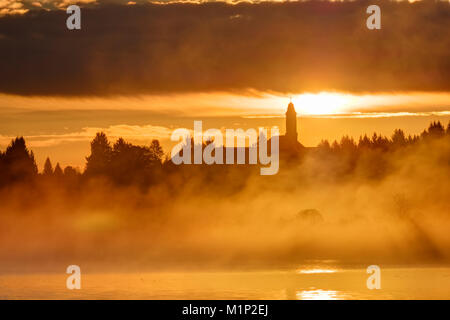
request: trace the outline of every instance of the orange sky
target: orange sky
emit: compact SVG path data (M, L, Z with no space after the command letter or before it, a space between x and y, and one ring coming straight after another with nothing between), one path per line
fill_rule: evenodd
M402 128L409 134L418 134L433 120L439 120L447 126L450 116L450 68L448 53L450 45L450 3L427 1L414 3L379 0L378 4L382 7L382 29L374 31L366 27L367 3L359 1L329 2L325 1L269 2L259 3L243 2L234 4L199 2L159 5L138 0L132 7L121 0L80 0L83 13L81 30L69 31L64 23L66 0L35 1L21 0L0 1L0 148L4 149L13 137L23 135L35 153L39 166L49 155L54 162L82 167L89 152L89 142L97 131L104 130L112 140L120 136L134 143L147 144L154 138L161 140L166 152L170 151L170 132L179 127L191 129L195 120L203 120L205 128L252 128L277 125L284 134L284 112L291 98L299 115L299 140L306 146L315 146L323 139L339 139L344 135L358 136L375 132L390 136L395 128ZM13 15L14 10L25 11L29 13Z
M170 140L170 134L175 128L182 127L192 129L194 120L203 120L205 128L245 128L277 125L284 134L284 113L291 96L299 116L299 139L305 146L315 146L323 139L333 140L349 134L357 139L361 134L377 132L389 136L395 128L402 128L409 134L418 134L433 120L439 120L446 125L450 119L450 93L424 93L416 92L393 94L368 94L360 95L347 93L325 92L284 95L252 91L244 94L214 93L182 94L157 96L94 98L26 97L7 95L0 95L0 146L3 150L11 139L18 135L24 135L35 153L40 168L48 155L55 162L59 162L63 165L73 165L83 168L85 156L89 155L89 142L99 130L105 131L113 141L119 137L140 144L148 144L153 139L159 139L168 153L173 144Z

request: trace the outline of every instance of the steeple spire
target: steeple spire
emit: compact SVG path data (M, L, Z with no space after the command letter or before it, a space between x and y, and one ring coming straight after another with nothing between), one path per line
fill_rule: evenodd
M292 98L291 100L286 111L286 137L294 141L297 141L297 116L294 105L292 102Z

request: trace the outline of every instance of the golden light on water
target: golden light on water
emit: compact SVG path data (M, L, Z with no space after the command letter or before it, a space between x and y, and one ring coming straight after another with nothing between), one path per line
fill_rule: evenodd
M313 268L311 269L303 269L297 270L297 273L302 274L320 274L331 273L335 273L339 271L335 269L327 269Z
M297 299L300 300L339 300L343 299L343 298L339 292L340 291L331 290L313 289L315 290L310 290L298 291L296 294Z

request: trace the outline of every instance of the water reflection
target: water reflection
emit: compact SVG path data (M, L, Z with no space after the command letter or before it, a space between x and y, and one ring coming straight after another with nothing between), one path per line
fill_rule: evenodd
M340 300L345 298L343 294L338 291L333 290L329 290L315 289L316 290L311 290L297 291L296 296L298 300Z
M335 269L326 269L314 268L312 269L303 269L297 270L297 273L304 274L313 274L330 273L335 273L339 271Z
M366 286L367 274L365 268L353 269L334 268L329 266L302 266L296 273L283 270L266 272L159 272L137 273L88 273L83 276L82 290L67 290L65 285L67 277L66 272L34 274L0 274L0 298L17 299L187 299L199 300L210 299L230 300L289 299L315 300L345 299L450 299L450 267L430 268L384 268L382 279L384 285L381 290L369 290Z

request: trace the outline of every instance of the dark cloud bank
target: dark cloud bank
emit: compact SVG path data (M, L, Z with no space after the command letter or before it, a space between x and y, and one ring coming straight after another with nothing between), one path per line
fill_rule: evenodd
M67 16L64 11L32 11L22 16L7 16L0 19L0 92L27 95L97 95L163 93L220 90L237 91L249 88L282 92L297 92L308 90L383 91L450 91L450 3L398 3L376 0L382 11L382 29L374 32L366 28L366 7L374 2L365 1L337 3L322 2L242 4L230 5L221 3L119 6L115 5L100 5L82 10L82 31L68 31L65 22Z

